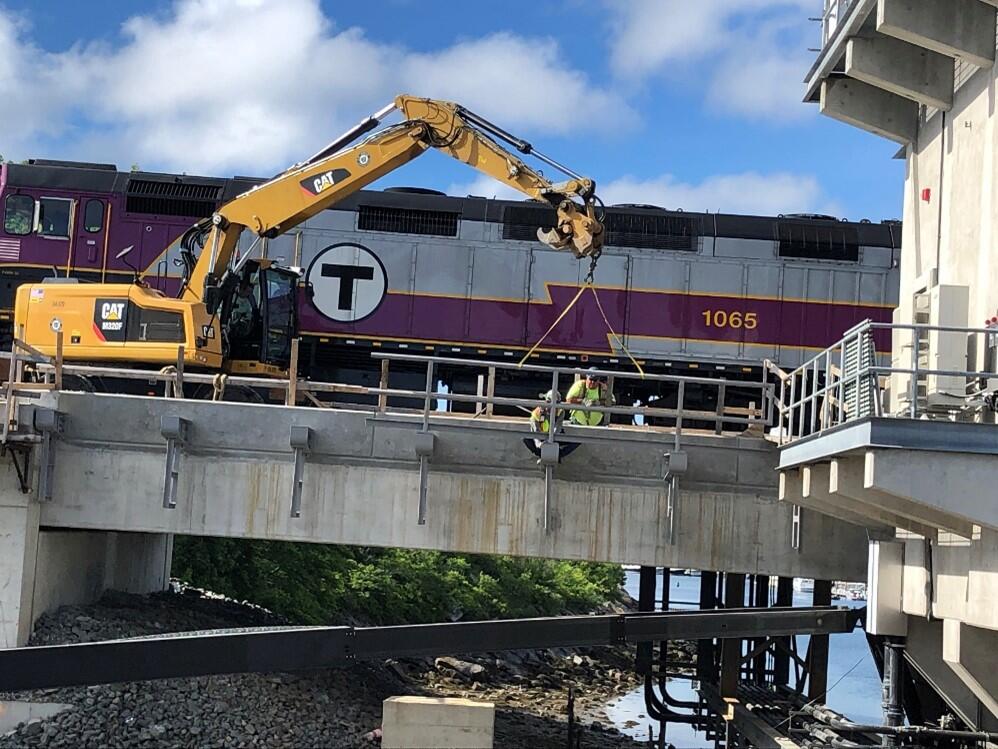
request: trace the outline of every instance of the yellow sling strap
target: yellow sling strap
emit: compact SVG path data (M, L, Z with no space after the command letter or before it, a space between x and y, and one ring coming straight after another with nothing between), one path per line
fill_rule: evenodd
M576 295L547 330L520 361L517 366L521 367L537 349L580 299L583 294L587 289L591 291L595 299L597 307L609 333L628 357L643 378L645 373L640 365L627 348L620 337L615 332L609 322L601 303L595 287L592 282L588 281L580 287Z

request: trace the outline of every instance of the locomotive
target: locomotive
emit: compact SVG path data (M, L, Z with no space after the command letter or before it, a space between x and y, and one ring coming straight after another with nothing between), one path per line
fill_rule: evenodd
M606 243L594 277L598 298L586 293L549 333L531 357L530 363L629 368L621 342L647 372L705 374L758 382L767 357L786 369L796 367L860 320L889 321L898 301L900 222L848 222L821 215L749 216L667 210L658 206L626 204L605 207ZM376 385L380 369L370 352L388 350L515 363L545 335L582 285L589 263L537 244L536 228L552 224L553 209L535 202L452 196L420 188L391 188L381 191L362 191L255 249L248 237L240 248L301 268L307 293L300 295L301 370L313 379ZM177 294L184 271L179 238L195 222L263 180L250 177L219 178L119 170L111 164L32 160L0 166L0 200L4 213L0 247L0 324L9 339L16 286L54 275L88 281L128 281L136 276L167 294ZM629 380L619 402L668 398L662 384ZM475 390L469 368L440 367L441 383L458 392ZM504 384L504 393L533 397L548 384L525 375ZM393 385L422 387L418 374L402 369ZM877 355L889 355L889 337L876 339ZM687 403L696 403L698 394L687 391Z

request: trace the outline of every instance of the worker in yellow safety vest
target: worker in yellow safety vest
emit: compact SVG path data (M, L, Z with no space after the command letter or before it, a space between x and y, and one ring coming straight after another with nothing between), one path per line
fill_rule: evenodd
M542 444L545 442L550 429L550 407L538 406L530 414L530 427L532 432L538 433L539 438L525 438L524 443L531 452L540 458ZM558 441L561 448L559 455L559 461L577 448L580 443L566 443ZM554 390L540 393L539 397L550 404L553 396L560 402L561 394ZM565 412L561 409L556 409L555 432L561 432Z
M595 406L608 407L614 405L615 400L604 379L598 375L595 367L591 367L586 373L586 377L575 382L568 392L566 402L572 404L581 404L585 406ZM609 415L597 412L574 410L570 414L570 421L581 426L596 426L610 423Z

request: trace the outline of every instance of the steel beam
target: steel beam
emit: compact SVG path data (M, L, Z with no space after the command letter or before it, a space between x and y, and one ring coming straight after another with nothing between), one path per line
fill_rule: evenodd
M580 647L702 638L729 638L850 632L861 618L859 609L824 607L759 610L754 609L565 617L361 628L343 627L258 628L246 630L219 630L79 644L0 649L0 691L10 691L236 673L283 672L326 668L366 658L425 657L450 654L561 647Z

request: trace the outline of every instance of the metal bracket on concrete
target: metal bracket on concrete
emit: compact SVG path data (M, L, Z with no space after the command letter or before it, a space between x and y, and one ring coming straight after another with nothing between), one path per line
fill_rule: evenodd
M52 488L53 484L55 441L64 431L65 419L65 414L52 409L44 408L35 408L33 416L34 428L43 435L40 447L38 499L44 502L50 501L52 497Z
M294 470L290 517L295 518L301 517L301 500L303 484L303 475L305 464L305 460L311 451L312 429L306 426L291 426L290 433L290 444L294 451Z
M419 490L417 520L418 525L426 525L427 496L429 461L434 452L436 436L434 433L426 431L416 432L414 445L416 454L419 458Z
M675 542L676 520L678 513L679 485L679 477L686 472L688 465L688 454L683 451L678 450L664 454L665 465L663 478L666 484L667 496L668 541L671 545Z
M791 545L792 549L799 551L801 550L801 535L802 509L800 505L794 504L792 510Z
M540 450L540 463L544 466L545 476L544 501L543 516L544 530L548 532L550 525L550 509L553 498L553 475L554 467L559 463L561 447L558 443L549 441L542 444Z
M190 424L189 420L176 416L161 416L161 434L167 439L167 445L163 502L163 508L172 509L176 507L176 499L181 452L188 439Z

